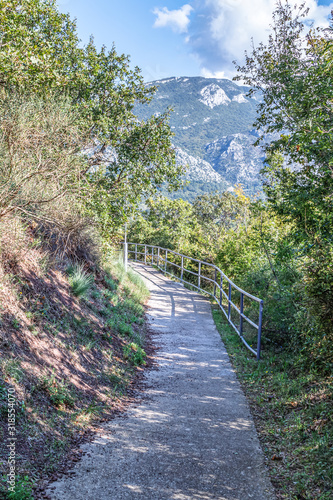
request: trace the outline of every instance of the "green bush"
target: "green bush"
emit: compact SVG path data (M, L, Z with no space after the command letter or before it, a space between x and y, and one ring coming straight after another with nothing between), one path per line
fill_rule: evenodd
M82 266L78 264L75 264L68 267L67 272L69 276L69 280L72 290L72 292L75 296L80 297L84 296L89 291L92 286L94 281L94 277L86 272Z
M25 477L16 477L15 491L8 491L6 483L3 487L4 489L4 498L8 500L33 500L33 496L32 483L26 475ZM1 489L0 492L1 495Z
M124 358L129 360L134 366L138 366L147 363L143 360L146 356L146 355L145 351L137 344L133 342L131 344L127 345L123 348L124 356Z
M74 404L74 398L66 384L62 380L58 381L55 377L54 372L50 377L45 376L40 383L40 388L47 392L53 405L57 407L62 406L72 407Z

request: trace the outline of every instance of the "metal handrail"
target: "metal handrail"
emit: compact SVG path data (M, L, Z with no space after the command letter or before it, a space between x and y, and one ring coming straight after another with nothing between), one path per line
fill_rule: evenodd
M164 273L178 279L181 283L185 283L213 297L226 317L229 323L234 329L244 344L256 357L258 361L260 360L263 305L263 300L250 294L233 283L218 267L213 264L202 261L159 246L145 244L124 242L124 259L126 262L129 255L134 253L134 261L143 262L147 265L147 257L151 259L151 264L155 266ZM244 314L244 296L259 303L259 312L258 325ZM253 349L246 341L243 336L243 321L245 321L258 331L257 338L257 350ZM240 303L238 308L231 299L232 288L240 292ZM188 269L184 265L184 259L198 263L198 272ZM205 276L202 272L202 266L207 266L214 270L214 279ZM197 285L184 279L184 271L198 277ZM239 314L239 327L236 326L231 319L231 307ZM201 285L203 279L213 284L213 293L203 289ZM177 268L181 272L179 277L167 271L168 264ZM180 265L168 260L168 254L180 257L182 261ZM228 284L228 295L222 288L224 279ZM223 305L223 297L227 300L228 304L227 311ZM138 247L143 247L145 251L138 251ZM164 262L163 269L160 265L160 261ZM130 250L128 246L134 246L134 250ZM151 253L147 253L147 249L151 249ZM218 288L219 296L215 295ZM217 281L218 273L221 278ZM165 253L164 259L161 253ZM157 253L153 253L156 248ZM142 256L142 260L137 258ZM156 257L156 262L153 261Z

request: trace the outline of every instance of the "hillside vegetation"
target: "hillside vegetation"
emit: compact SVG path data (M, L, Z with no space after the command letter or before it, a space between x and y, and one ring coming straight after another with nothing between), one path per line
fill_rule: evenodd
M80 443L98 428L98 423L120 411L132 397L138 375L150 359L144 319L144 305L148 293L139 277L131 272L126 273L114 255L114 247L122 236L124 222L145 196L151 196L164 185L172 191L180 185L183 168L176 165L167 113L140 122L133 112L134 103L148 103L155 90L145 88L138 68L131 70L129 58L118 54L114 47L97 49L92 38L85 48L79 43L75 23L66 15L60 13L54 0L0 0L0 376L0 384L1 498L21 500L41 497L46 480L63 471L80 456Z

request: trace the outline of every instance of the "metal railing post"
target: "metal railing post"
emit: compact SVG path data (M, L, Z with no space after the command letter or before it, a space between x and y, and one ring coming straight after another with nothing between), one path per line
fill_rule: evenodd
M137 261L137 244L135 244L135 261Z
M228 298L228 321L230 320L231 314L231 283L229 283Z
M222 291L223 283L223 276L221 272L220 279L220 297L219 304L220 302L220 307L222 307L222 299L223 295Z
M154 247L152 247L151 262L152 266L154 263L154 259L153 261L154 257Z
M160 247L158 247L157 260L157 267L159 268L160 253Z
M262 324L263 306L263 301L260 301L259 310L259 316L258 331L257 350L257 361L261 360L260 359L261 347L261 338Z
M198 271L198 289L201 289L201 262L199 262Z
M166 249L165 258L165 274L167 271L167 256L168 252Z
M215 299L216 296L216 285L217 275L217 271L215 268L214 279L214 286L213 293Z
M243 328L243 317L244 301L244 294L242 293L241 292L240 303L240 336L242 336Z
M183 265L184 263L183 258L183 254L181 257L181 283L183 280Z
M147 255L147 247L145 244L144 249L144 263L146 264L147 263L146 259Z
M128 268L128 245L126 241L124 244L124 264L125 272L127 272Z

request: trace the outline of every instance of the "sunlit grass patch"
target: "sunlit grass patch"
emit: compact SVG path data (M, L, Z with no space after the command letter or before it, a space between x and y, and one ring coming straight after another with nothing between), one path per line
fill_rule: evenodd
M137 344L133 342L128 345L124 346L123 350L124 352L124 358L127 359L135 366L145 365L146 352Z
M332 377L325 377L314 371L294 367L297 353L287 350L265 348L262 359L259 363L243 345L240 339L223 317L217 306L213 306L213 316L217 327L249 401L255 421L258 434L269 466L272 483L281 499L327 500L333 497L333 472L332 449L333 443L332 398L333 382Z
M79 298L86 295L93 285L94 279L93 275L86 272L82 266L78 264L75 264L68 267L67 272L73 295Z
M72 393L68 386L64 380L57 380L53 372L51 375L47 376L45 375L40 382L38 389L44 390L48 395L52 404L56 407L73 407L75 402L75 398Z

